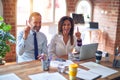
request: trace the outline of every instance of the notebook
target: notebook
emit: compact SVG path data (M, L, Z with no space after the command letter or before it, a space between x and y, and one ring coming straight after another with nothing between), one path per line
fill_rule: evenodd
M98 47L98 43L92 43L90 44L82 45L80 49L79 59L82 60L91 58L95 57L95 53L96 53Z

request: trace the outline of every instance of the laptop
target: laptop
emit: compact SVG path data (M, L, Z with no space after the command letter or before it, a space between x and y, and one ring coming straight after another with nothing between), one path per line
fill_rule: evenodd
M98 43L92 43L90 44L82 45L80 49L79 59L81 60L88 59L95 57L95 53L96 53L98 47Z

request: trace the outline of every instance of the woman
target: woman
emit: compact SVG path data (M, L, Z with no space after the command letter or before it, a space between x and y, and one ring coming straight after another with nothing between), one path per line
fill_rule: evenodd
M81 35L81 34L78 29L76 33L75 32L76 37L72 34L74 34L74 22L72 18L68 16L63 16L60 20L58 24L58 34L55 35L52 39L50 44L49 45L48 50L48 54L51 58L52 55L52 59L63 58L63 59L66 58L64 59L68 58L68 53L71 53L73 51L74 47L78 53L80 49L79 49L82 44Z

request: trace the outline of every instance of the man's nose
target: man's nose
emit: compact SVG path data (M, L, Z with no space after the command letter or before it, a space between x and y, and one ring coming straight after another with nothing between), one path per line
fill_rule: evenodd
M40 26L42 24L38 23L37 22L36 26Z

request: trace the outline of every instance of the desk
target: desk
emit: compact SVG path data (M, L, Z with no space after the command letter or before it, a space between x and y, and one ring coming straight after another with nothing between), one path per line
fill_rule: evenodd
M41 68L41 64L40 61L36 61L38 60L35 61L27 62L15 64L7 65L1 65L0 68L0 76L1 74L14 73L18 76L23 80L30 80L30 77L29 79L28 75L33 74L34 74L38 73L43 72ZM116 77L120 76L120 69L115 69L119 71L118 73L111 75L103 79L99 78L101 79L97 79L99 80L110 80ZM111 62L106 62L102 61L101 64L108 67L112 68ZM79 62L75 62L78 63L83 63L87 61L91 61L89 60L96 61L94 59L90 59L88 60L81 61ZM50 71L48 72L54 72L58 70L55 68L50 68ZM64 74L62 75L68 79L68 75L66 74ZM79 67L82 68L82 66Z

